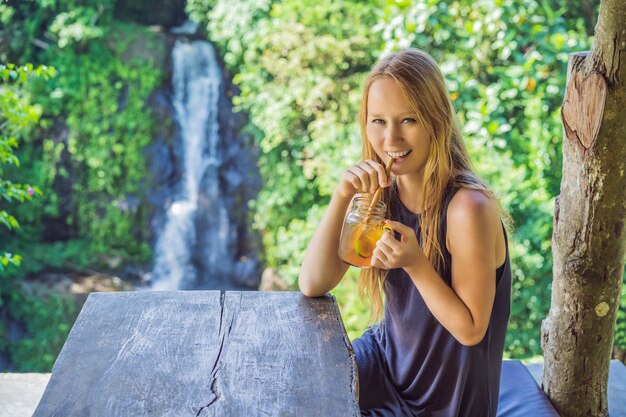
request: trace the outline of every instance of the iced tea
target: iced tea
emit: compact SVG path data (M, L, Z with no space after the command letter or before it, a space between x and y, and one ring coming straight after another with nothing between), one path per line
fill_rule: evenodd
M345 218L341 235L338 254L343 261L353 266L363 268L370 268L372 254L376 246L377 241L381 238L384 231L384 218L387 208L385 204L379 201L370 210L371 194L360 194L354 200L352 208Z

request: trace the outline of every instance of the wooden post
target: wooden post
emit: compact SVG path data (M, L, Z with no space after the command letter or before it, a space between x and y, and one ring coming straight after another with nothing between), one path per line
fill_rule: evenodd
M561 416L608 416L607 386L615 323L621 289L626 247L626 80L626 3L622 0L603 0L601 5L592 51L570 54L566 91L562 111L565 141L563 145L564 161L560 196L556 199L552 242L554 265L551 309L542 327L542 345L545 363L542 379L542 387Z

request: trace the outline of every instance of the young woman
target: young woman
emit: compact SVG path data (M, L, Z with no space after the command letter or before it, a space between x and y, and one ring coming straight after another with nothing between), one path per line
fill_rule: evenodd
M360 289L369 295L375 317L381 317L383 291L385 298L383 319L353 342L359 377L359 402L363 416L491 417L496 415L503 348L510 309L511 276L505 229L500 216L506 217L494 196L472 170L443 77L434 60L423 51L411 49L387 56L375 65L365 83L360 119L363 139L363 159L346 170L334 192L327 210L308 246L299 277L300 290L309 297L322 296L340 282L348 268L337 254L343 219L356 193L372 193L379 185L384 187L383 198L388 207L386 223L395 233L384 233L373 253L370 269L363 269L359 280ZM394 157L390 178L385 175L384 165Z

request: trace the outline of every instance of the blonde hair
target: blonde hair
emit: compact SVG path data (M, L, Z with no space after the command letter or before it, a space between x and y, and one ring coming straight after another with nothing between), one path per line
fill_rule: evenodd
M360 122L363 142L362 157L384 164L375 152L366 135L368 93L373 82L385 76L397 81L422 125L426 128L431 137L431 142L428 159L424 171L424 176L422 213L419 218L421 245L423 251L435 269L442 274L444 262L443 247L446 243L440 241L439 231L442 223L441 215L444 193L450 185L478 190L496 203L504 220L510 220L494 195L473 171L471 164L442 74L433 58L425 52L417 49L409 49L383 57L371 70L365 82L361 105ZM371 304L372 318L377 320L382 317L384 288L387 271L375 268L361 270L359 281L359 294L362 299L369 298ZM384 190L382 199L390 207L391 187Z

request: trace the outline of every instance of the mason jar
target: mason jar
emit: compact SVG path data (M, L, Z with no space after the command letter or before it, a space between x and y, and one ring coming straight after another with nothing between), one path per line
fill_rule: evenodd
M384 222L387 209L387 205L380 200L370 209L373 194L358 194L353 200L353 204L344 221L341 234L338 254L342 261L350 265L361 268L370 268L372 254L376 246L377 241L381 238L384 231L388 229Z

